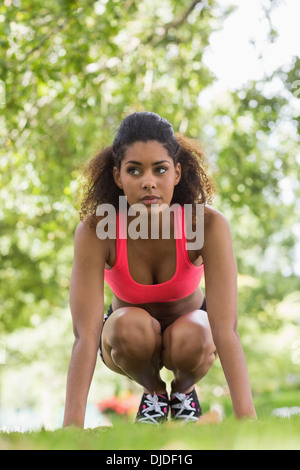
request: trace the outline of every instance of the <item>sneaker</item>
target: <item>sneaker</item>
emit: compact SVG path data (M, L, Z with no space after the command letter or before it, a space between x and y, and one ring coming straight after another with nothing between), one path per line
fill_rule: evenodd
M167 394L158 394L154 393L154 395L148 394L145 393L142 398L138 413L136 418L135 423L158 424L167 421L168 414L169 410L169 400Z
M170 403L171 411L171 418L175 420L176 419L183 419L185 422L198 421L198 420L202 414L201 406L200 405L196 391L194 390L188 394L174 393L171 394L171 399Z

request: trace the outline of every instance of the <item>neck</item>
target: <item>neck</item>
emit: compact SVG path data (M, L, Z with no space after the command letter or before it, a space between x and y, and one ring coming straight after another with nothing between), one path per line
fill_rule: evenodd
M137 215L133 216L128 216L127 221L128 232L128 236L134 239L139 238L146 240L151 240L174 239L174 213L169 213L165 218L162 211L154 211L150 210L145 213L141 213Z

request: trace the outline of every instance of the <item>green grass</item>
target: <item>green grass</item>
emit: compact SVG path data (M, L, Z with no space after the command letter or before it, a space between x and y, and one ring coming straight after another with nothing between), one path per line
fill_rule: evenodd
M72 428L50 432L43 430L39 432L0 434L0 450L10 449L15 450L102 450L246 450L300 450L300 415L286 419L274 417L270 414L274 408L299 406L299 390L282 393L259 396L255 401L257 411L260 418L258 421L237 421L230 414L230 400L226 399L224 403L227 418L221 423L196 425L171 422L160 426L146 425L135 425L120 418L115 420L112 427L99 428L91 430L84 430Z
M160 426L134 425L121 421L110 428L100 428L92 430L68 429L51 432L45 431L21 434L15 433L0 436L0 450L8 449L17 450L21 449L30 450L161 450L258 450L300 450L300 416L289 419L283 419L273 418L256 422L238 422L231 418L224 421L220 424L208 424L196 427L193 423L184 425L171 423Z

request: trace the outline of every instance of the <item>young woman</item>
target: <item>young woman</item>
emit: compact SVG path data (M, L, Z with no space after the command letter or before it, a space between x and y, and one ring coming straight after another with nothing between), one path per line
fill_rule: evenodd
M207 374L218 354L230 389L235 416L239 418L256 416L251 391L245 358L237 330L237 271L229 225L223 215L206 204L212 200L213 186L207 172L202 153L194 142L175 134L169 122L153 113L141 112L127 116L119 128L112 146L106 148L89 163L85 171L85 184L79 224L75 236L74 260L70 290L70 306L73 319L75 339L68 376L64 425L84 425L86 404L100 343L100 354L107 367L117 373L128 377L143 387L144 392L135 422L156 423L166 420L170 411L173 419L197 421L201 415L201 409L194 385ZM198 204L204 205L204 243L202 247L187 250L186 219L183 206L189 204L194 208L193 229L200 226L195 209ZM128 209L142 203L148 215L148 237L139 238L130 236L129 226L137 217L119 210L119 196L127 197ZM116 210L116 237L98 238L96 231L97 225L103 218L97 216L97 208L102 204L111 204ZM176 209L170 212L170 237L163 237L163 208L172 206ZM114 294L108 313L104 316L104 280L108 283ZM160 373L163 366L174 374L169 397ZM158 210L157 237L152 236L154 206ZM205 268L205 297L199 286Z

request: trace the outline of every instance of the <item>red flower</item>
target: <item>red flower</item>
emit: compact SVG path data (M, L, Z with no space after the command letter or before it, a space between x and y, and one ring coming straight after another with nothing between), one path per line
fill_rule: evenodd
M127 394L122 397L115 396L102 401L97 405L100 412L107 412L112 411L120 415L130 415L136 412L139 405L140 399L136 396L131 394Z

